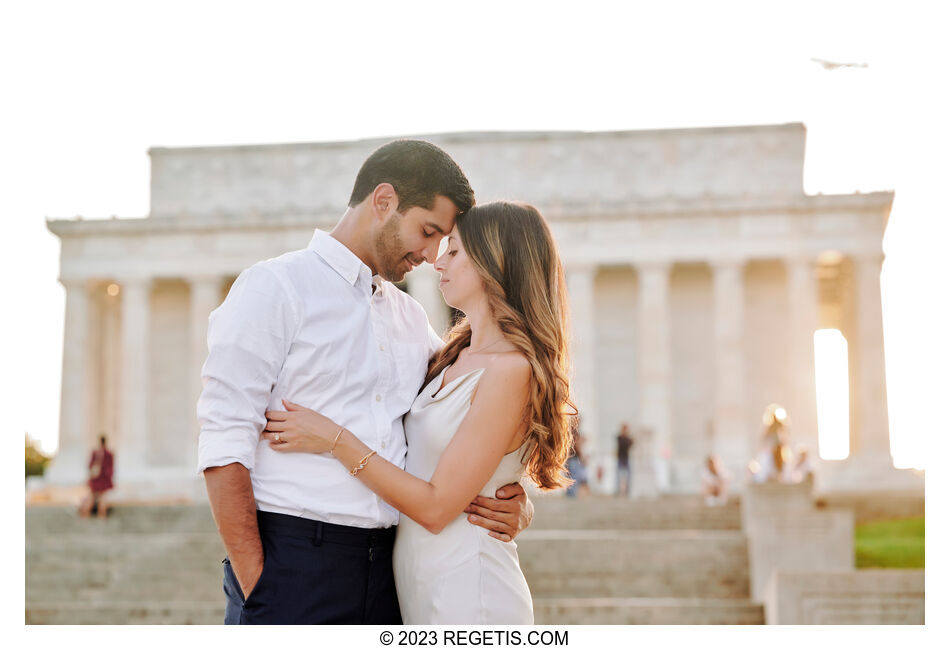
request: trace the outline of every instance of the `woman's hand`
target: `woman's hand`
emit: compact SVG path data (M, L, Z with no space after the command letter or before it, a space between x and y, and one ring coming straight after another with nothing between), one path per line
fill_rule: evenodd
M340 426L319 413L285 400L281 400L287 411L266 411L267 423L261 434L261 439L268 441L271 448L276 451L287 452L325 453L330 451L335 437L340 430Z

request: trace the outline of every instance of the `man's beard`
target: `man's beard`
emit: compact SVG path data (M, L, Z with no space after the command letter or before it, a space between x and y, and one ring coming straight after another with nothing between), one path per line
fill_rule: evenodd
M404 252L405 248L399 235L398 223L399 217L392 215L376 235L374 243L378 267L376 272L384 279L391 282L401 282L404 278L409 269L405 268L407 259L416 264L421 263L422 260L413 259L411 255Z

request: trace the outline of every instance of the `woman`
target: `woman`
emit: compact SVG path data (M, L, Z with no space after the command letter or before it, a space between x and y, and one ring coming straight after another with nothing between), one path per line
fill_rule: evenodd
M724 467L721 459L718 454L708 454L705 460L704 466L701 471L702 493L706 506L714 506L725 505L728 501L728 493L729 473Z
M788 432L785 422L787 414L784 408L777 404L769 404L763 416L763 423L766 428L762 437L763 441L762 446L756 458L749 462L749 469L754 483L771 482L789 482L791 469L791 451L788 445Z
M80 505L80 516L89 517L95 508L98 518L105 519L108 513L108 505L105 498L105 493L113 487L114 454L107 448L105 436L100 436L100 446L91 453L89 464L89 476L88 485L90 492L88 496L83 499Z
M564 465L571 443L567 420L574 410L568 394L565 324L566 300L563 272L549 228L535 207L521 203L498 202L474 207L458 219L436 264L445 301L465 315L449 333L445 348L432 360L422 390L404 420L409 449L405 472L378 456L352 433L319 414L285 401L288 411L269 411L264 436L276 451L331 453L359 480L407 516L398 526L393 565L403 621L409 624L530 624L534 620L530 593L519 566L516 545L495 539L466 520L463 510L476 494L491 496L500 486L518 481L525 472L542 489L565 487Z

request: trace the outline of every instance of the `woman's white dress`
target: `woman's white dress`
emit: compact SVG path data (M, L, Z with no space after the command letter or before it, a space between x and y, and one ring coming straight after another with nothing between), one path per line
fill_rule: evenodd
M469 522L465 513L461 513L436 536L405 515L400 518L393 556L394 574L403 621L407 624L533 624L533 610L530 592L520 567L515 543L501 541L489 536L488 531ZM407 471L426 480L431 479L440 457L459 427L469 409L471 398L484 369L478 369L454 379L439 390L445 370L422 389L404 420L408 444ZM522 451L518 450L503 457L497 469L479 494L493 498L497 488L517 481L523 476Z

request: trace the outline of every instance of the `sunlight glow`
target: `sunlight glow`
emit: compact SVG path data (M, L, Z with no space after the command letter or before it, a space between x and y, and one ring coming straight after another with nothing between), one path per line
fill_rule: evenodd
M815 350L816 390L819 438L819 456L825 460L839 460L847 458L849 454L849 395L848 372L848 345L846 340L838 329L823 329L815 332L814 338Z

